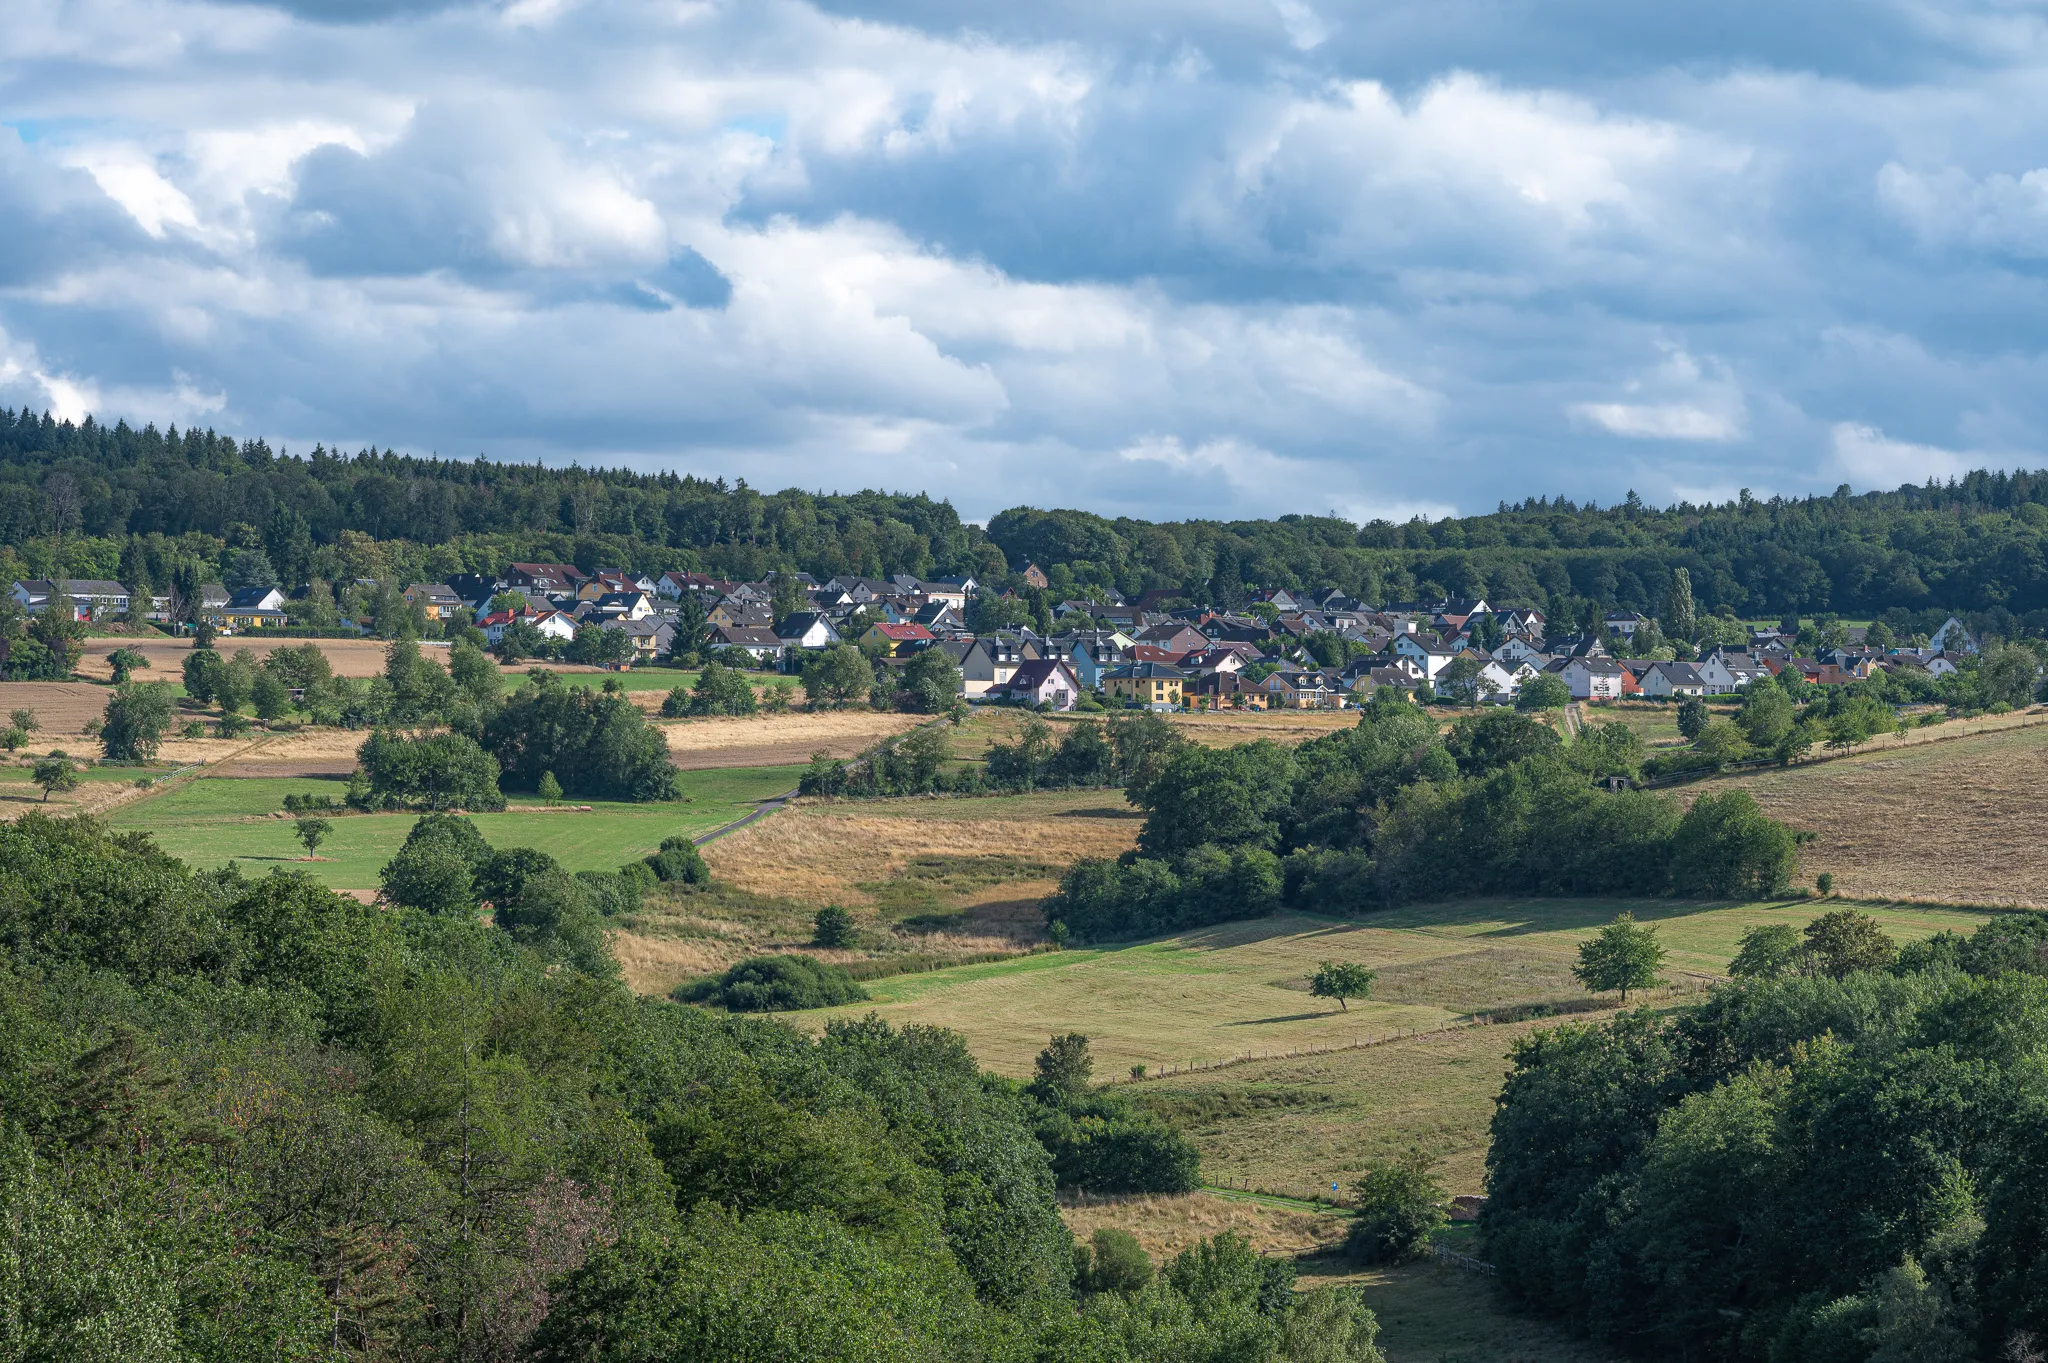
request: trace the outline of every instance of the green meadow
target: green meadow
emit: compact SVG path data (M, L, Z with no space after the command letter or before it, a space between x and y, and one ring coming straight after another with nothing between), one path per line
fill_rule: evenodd
M376 888L379 870L401 846L417 814L329 814L332 831L313 862L306 860L291 819L274 817L288 794L342 797L343 782L330 778L216 778L177 782L161 793L117 808L108 821L118 829L147 831L164 850L195 866L209 868L236 860L252 875L280 865L305 870L325 884L338 889ZM767 767L694 771L681 774L682 800L656 804L592 802L586 811L570 800L553 810L537 808L471 816L486 838L496 846L525 846L548 852L570 870L608 870L654 851L665 837L681 834L696 836L747 814L756 802L794 789L801 767Z

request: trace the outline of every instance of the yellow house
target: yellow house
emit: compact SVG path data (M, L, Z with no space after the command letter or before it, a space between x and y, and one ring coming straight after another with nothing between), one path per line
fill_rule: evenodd
M1109 696L1135 701L1154 709L1177 708L1182 704L1185 675L1180 669L1169 664L1145 662L1128 664L1106 671L1102 677L1102 687Z
M407 587L401 595L408 603L421 606L425 618L432 621L443 620L465 612L464 604L448 586L438 583L418 583Z

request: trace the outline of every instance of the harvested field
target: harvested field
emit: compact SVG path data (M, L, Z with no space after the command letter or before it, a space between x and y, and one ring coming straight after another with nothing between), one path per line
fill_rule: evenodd
M1802 873L1832 872L1837 892L1859 898L2048 907L2048 739L2048 725L1992 727L1997 721L1973 719L1966 727L1989 731L1943 741L1884 747L1815 765L1760 771L1682 787L1679 795L1686 800L1733 785L1750 791L1767 811L1794 828L1820 835L1802 854ZM1942 731L1916 730L1908 739Z
M770 818L704 846L704 854L719 879L712 887L671 892L651 902L613 938L629 984L642 993L665 993L686 977L723 968L748 955L808 948L816 909L832 902L851 908L862 931L858 948L812 953L848 964L914 956L925 963L1020 955L1044 940L1039 901L1078 856L1116 855L1133 842L1138 818L1113 791L969 799L920 799L868 802L797 802Z
M786 765L806 762L820 749L840 758L851 758L880 740L926 721L926 716L849 710L742 717L719 717L663 722L663 728L675 763L684 769Z
M28 708L36 712L40 727L33 739L38 746L45 740L80 736L87 721L103 716L110 692L108 687L84 683L40 682L0 682L0 715L15 709ZM73 743L70 750L78 752L77 746Z

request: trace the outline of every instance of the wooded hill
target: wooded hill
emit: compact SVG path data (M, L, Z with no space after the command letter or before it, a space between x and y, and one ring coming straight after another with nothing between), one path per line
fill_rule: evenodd
M263 548L288 585L318 577L498 572L508 559L572 560L580 566L695 569L746 580L780 566L825 575L971 574L1002 587L1027 560L1047 572L1055 599L1097 584L1129 593L1176 587L1197 602L1236 605L1248 588L1336 586L1369 603L1473 595L1573 619L1592 607L1658 611L1675 567L1688 567L1700 609L1776 615L1936 609L1986 613L1992 633L2048 632L2048 472L1975 472L1946 484L1825 497L1650 508L1634 496L1610 508L1540 497L1476 516L1360 525L1329 517L1154 523L1072 510L1006 509L983 530L924 494L764 492L739 483L667 474L422 458L371 449L348 455L318 447L302 457L203 431L69 422L0 408L0 546L21 573L166 581L180 562L216 573L227 549Z

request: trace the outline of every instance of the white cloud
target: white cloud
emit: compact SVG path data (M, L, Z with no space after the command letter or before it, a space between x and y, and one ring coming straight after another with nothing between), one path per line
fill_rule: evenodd
M1625 384L1626 393L1663 399L1647 401L1585 401L1569 404L1566 411L1574 419L1622 437L1666 440L1724 442L1740 439L1747 433L1744 394L1724 364L1714 360L1705 364L1684 350L1667 344L1665 359L1650 372Z
M1724 415L1686 404L1579 403L1568 408L1572 414L1619 436L1686 441L1727 441L1741 435L1741 426Z
M115 146L81 149L70 163L86 170L105 193L131 215L138 225L152 237L164 238L167 227L196 228L199 221L189 197L162 174L149 158L132 147Z
M1981 449L2038 449L2048 425L2047 285L2025 264L2048 255L2048 50L2039 21L1919 8L1873 15L1823 6L1772 32L1703 33L1680 11L1594 32L1472 0L1084 5L1067 0L959 15L917 0L496 0L439 5L420 0L17 0L0 63L0 267L0 383L15 400L162 422L196 415L238 434L635 462L830 486L930 486L979 516L1024 497L1176 515L1342 508L1359 515L1480 508L1538 491L1611 500L1625 487L1676 487L1667 450L1616 450L1615 438L1713 447L1693 483L1786 492L1951 470ZM1955 431L1956 450L1891 441L1882 429Z
M1891 489L1907 483L1919 484L1931 477L1943 479L1986 464L1984 457L1928 445L1890 439L1878 428L1854 422L1838 422L1831 429L1834 463L1843 478L1862 488Z

